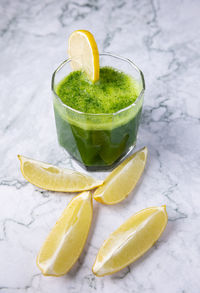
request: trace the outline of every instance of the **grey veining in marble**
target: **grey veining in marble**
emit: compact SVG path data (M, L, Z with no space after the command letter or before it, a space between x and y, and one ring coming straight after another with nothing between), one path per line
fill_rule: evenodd
M63 292L73 293L77 292L160 293L200 293L200 190L199 186L200 168L200 20L200 1L194 0L157 1L153 0L112 0L40 1L0 0L0 7L0 172L0 292L5 293ZM94 216L93 225L85 248L78 262L66 276L58 278L43 277L35 263L37 252L52 226L73 195L54 193L42 190L27 183L21 175L17 158L18 153L58 165L80 170L79 166L58 146L56 136L50 89L51 74L61 61L66 58L67 38L72 31L79 28L91 30L96 37L100 51L109 51L132 59L144 71L147 88L137 148L146 145L150 148L146 171L138 187L124 202L115 206L102 206L94 202ZM113 276L97 278L92 274L91 269L98 249L105 238L133 213L143 208L166 203L169 216L169 223L163 235L153 248L137 262ZM95 173L94 176L104 178L106 173Z

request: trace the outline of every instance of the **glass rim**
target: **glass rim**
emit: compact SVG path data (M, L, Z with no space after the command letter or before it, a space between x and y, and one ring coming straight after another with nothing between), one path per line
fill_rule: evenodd
M54 89L54 83L56 74L63 66L71 61L73 60L70 58L67 59L62 62L56 69L53 73L51 81L51 89L55 96L59 102L63 107L68 109L71 111L81 115L86 115L95 117L96 116L114 116L124 112L135 106L139 103L143 96L145 89L145 84L144 75L143 73L136 64L129 59L111 53L105 52L104 53L100 53L99 56L108 56L113 57L117 59L119 59L128 63L140 74L140 76L142 83L142 89L136 100L133 103L126 107L115 112L111 113L89 113L80 111L73 108L63 103L61 99L57 94Z

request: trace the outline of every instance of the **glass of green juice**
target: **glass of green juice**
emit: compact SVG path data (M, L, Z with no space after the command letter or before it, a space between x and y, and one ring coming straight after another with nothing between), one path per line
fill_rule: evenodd
M135 147L142 109L145 87L144 77L142 72L133 62L128 59L108 53L99 54L100 60L100 80L93 84L80 72L73 72L70 65L71 59L65 60L54 72L52 78L52 83L53 101L58 140L60 145L75 159L84 167L88 170L104 170L112 168L128 154Z

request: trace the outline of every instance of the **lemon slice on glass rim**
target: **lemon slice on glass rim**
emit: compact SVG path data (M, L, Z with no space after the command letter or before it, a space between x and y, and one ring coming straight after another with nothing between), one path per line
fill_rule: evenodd
M70 36L68 42L68 53L69 57L73 60L70 63L73 70L83 70L87 75L92 82L96 82L99 78L99 57L98 48L95 40L94 37L89 31L85 30L75 30Z

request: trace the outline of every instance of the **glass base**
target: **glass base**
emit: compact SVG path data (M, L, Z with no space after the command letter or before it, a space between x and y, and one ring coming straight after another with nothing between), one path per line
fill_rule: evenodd
M77 162L77 164L87 171L97 172L102 171L111 171L119 165L122 161L128 157L133 150L135 148L136 144L134 144L123 154L111 165L105 166L87 166L83 164L83 163L78 160L68 152L65 148L61 146L67 154L71 156L73 159L73 160Z

